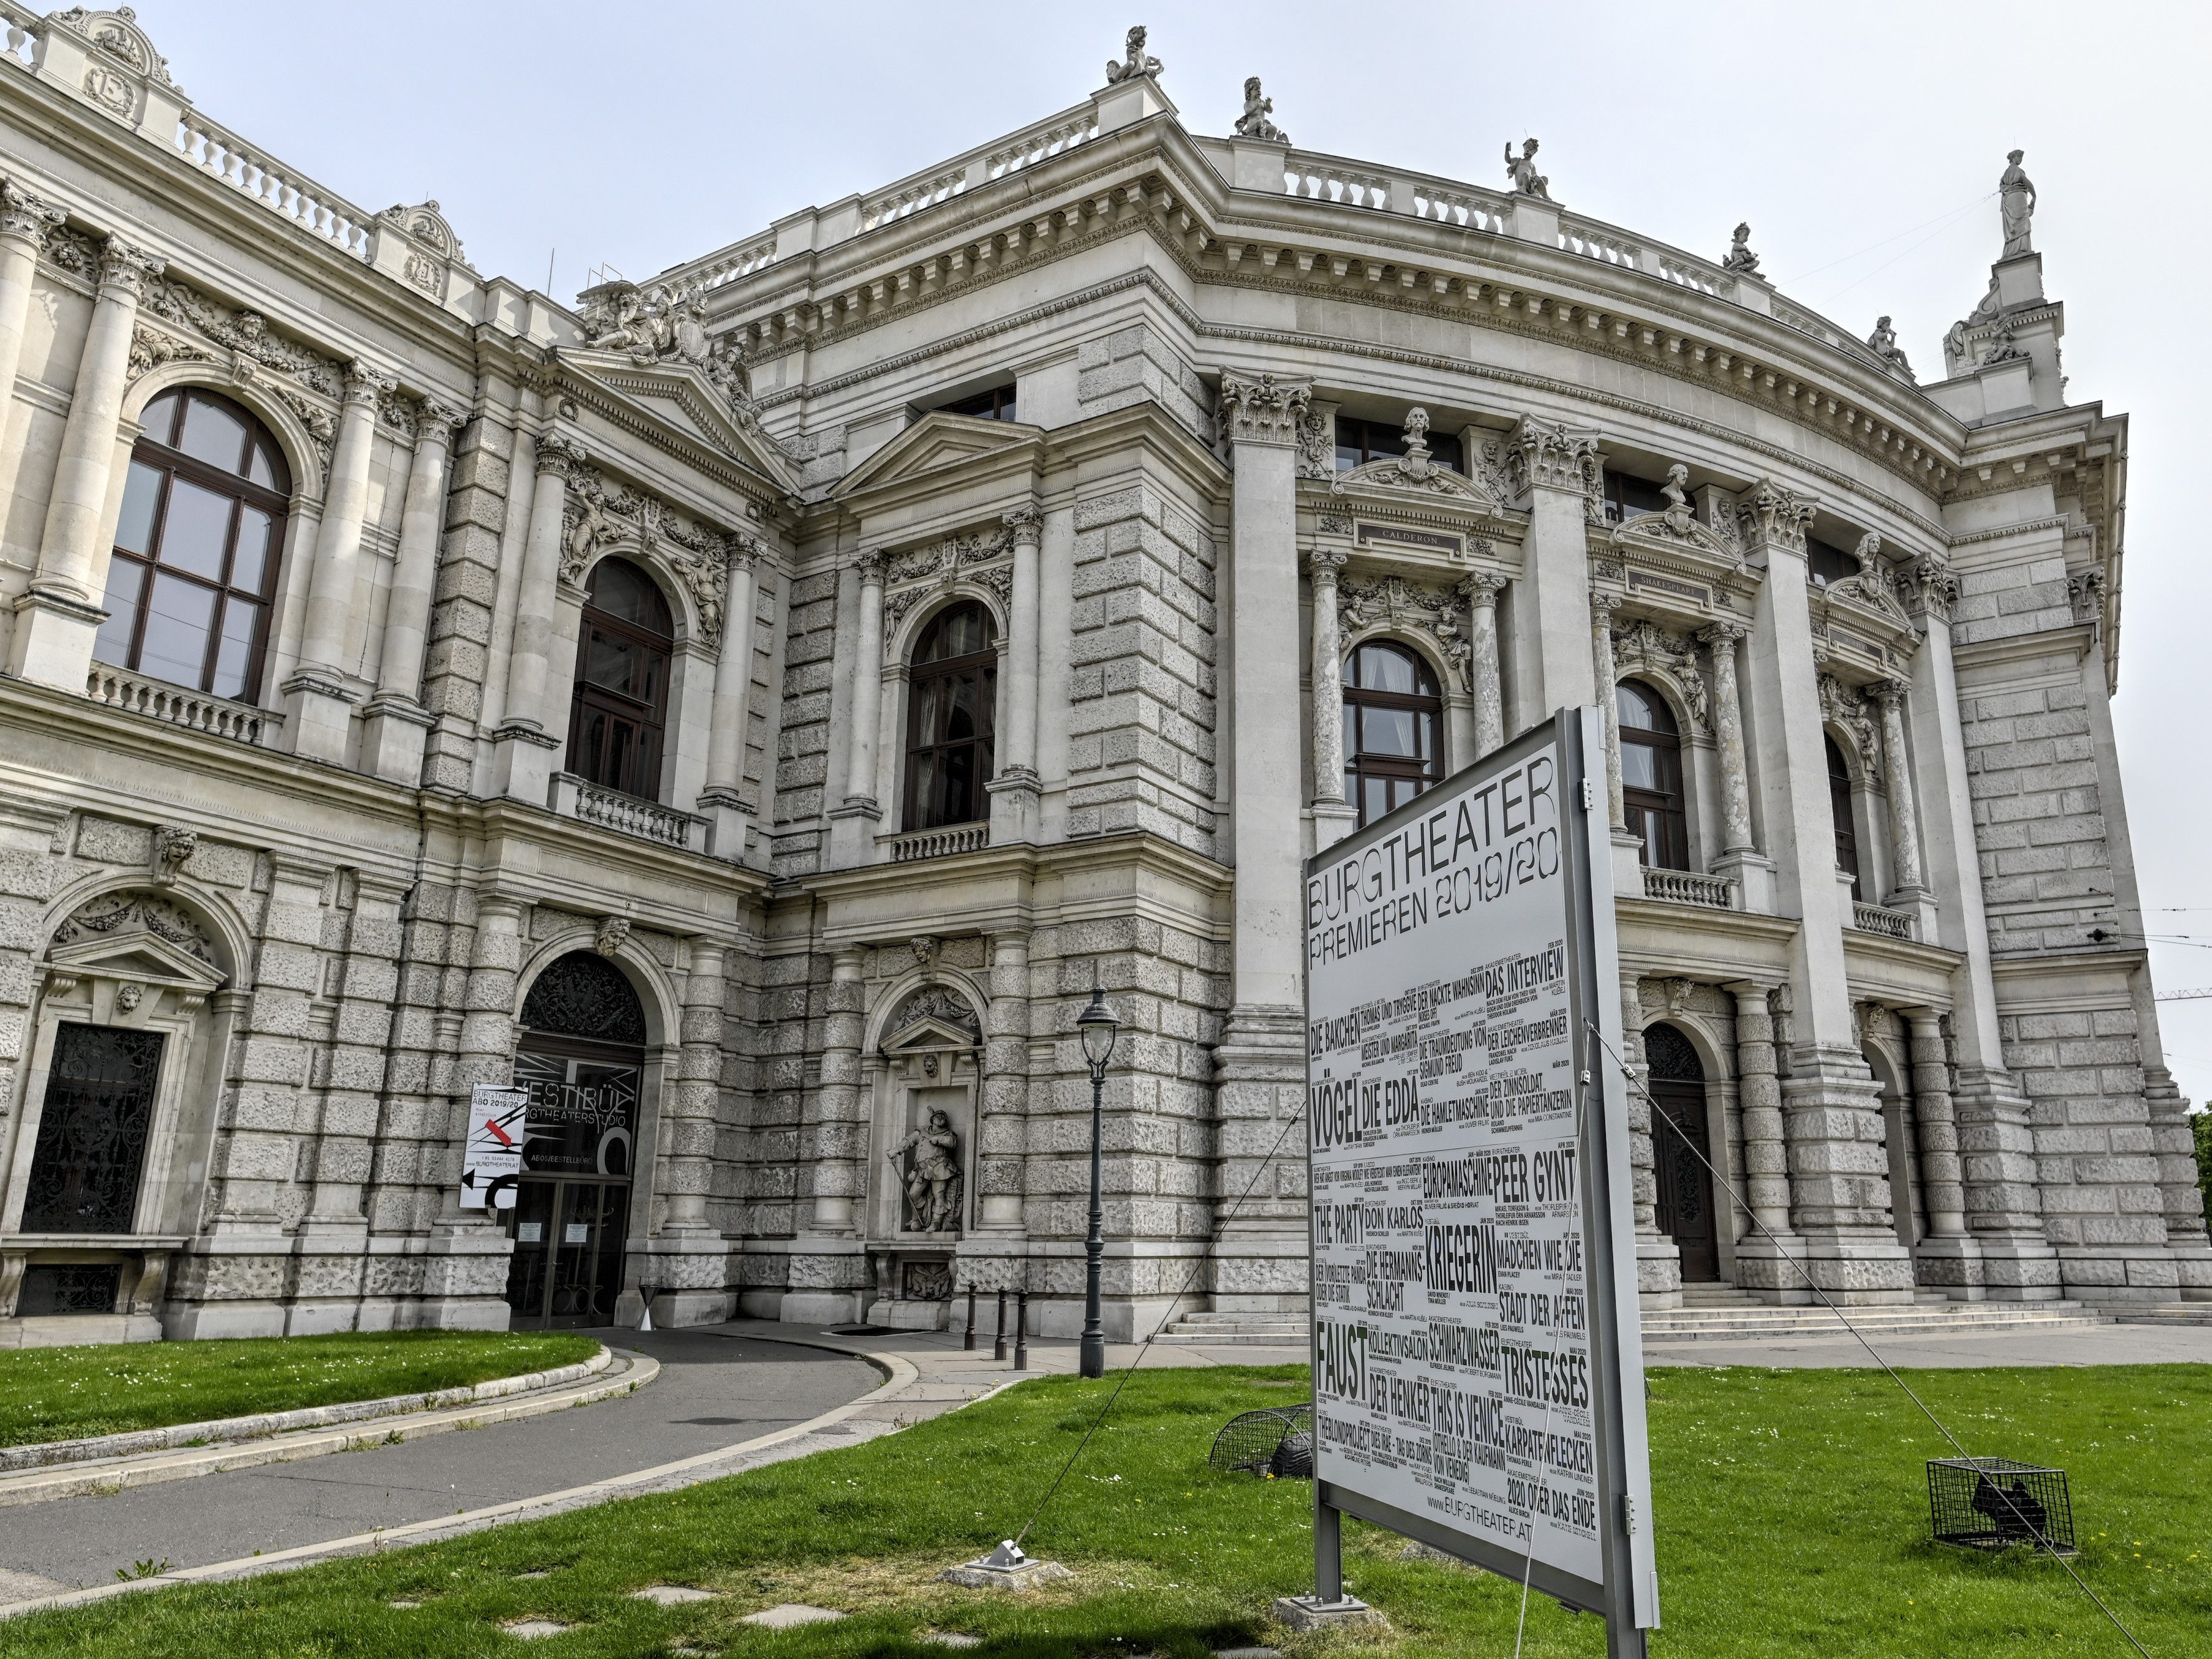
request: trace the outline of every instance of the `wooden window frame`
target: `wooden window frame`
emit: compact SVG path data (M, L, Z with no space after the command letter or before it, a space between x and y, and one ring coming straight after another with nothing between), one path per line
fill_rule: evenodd
M963 600L934 614L917 633L908 659L902 823L906 833L987 821L990 811L985 784L994 775L996 696L1000 642L994 617L979 600ZM970 737L924 742L921 728L925 686L939 680L955 680L972 676L975 682L976 732ZM944 815L942 802L925 802L921 799L924 760L935 759L941 763L933 769L942 796L945 759L962 749L975 752L971 813L957 818ZM955 615L971 607L982 619L988 643L983 649L960 657L920 664L914 660L923 645Z
M1857 831L1856 785L1846 755L1833 737L1824 733L1837 870L1850 877L1851 895L1855 901L1864 901L1864 872Z
M1343 707L1352 716L1351 740L1345 744L1345 784L1363 828L1368 822L1365 783L1370 780L1413 782L1415 797L1434 787L1443 777L1443 704L1437 675L1425 658L1414 648L1389 639L1370 639L1355 645L1346 654L1340 677ZM1364 709L1412 712L1416 717L1416 732L1423 730L1420 716L1427 715L1428 753L1424 757L1402 757L1366 750ZM1386 650L1404 657L1413 665L1416 690L1412 693L1392 692L1357 684L1360 653L1370 649Z
M1664 784L1671 776L1672 789L1650 790L1623 782L1624 816L1639 843L1639 862L1647 866L1689 872L1692 868L1686 810L1686 767L1678 723L1674 732L1631 726L1619 718L1618 695L1624 687L1633 690L1674 720L1672 708L1657 691L1639 681L1622 681L1616 685L1616 722L1623 750L1632 745L1650 750L1659 758L1653 769ZM1651 858L1652 836L1644 825L1647 814L1658 819L1661 862L1655 865Z
M568 769L596 787L656 803L660 801L665 769L668 706L672 697L675 649L672 610L649 573L634 561L623 560L653 591L672 621L670 631L664 635L599 609L587 596L580 620L566 763ZM661 665L657 701L589 681L586 672L593 629L611 635L659 658ZM631 780L647 787L634 787L582 771L586 719L595 711L635 725L650 744L650 766L643 763L644 744L633 750L629 772L648 774ZM602 561L592 568L593 580L610 561Z

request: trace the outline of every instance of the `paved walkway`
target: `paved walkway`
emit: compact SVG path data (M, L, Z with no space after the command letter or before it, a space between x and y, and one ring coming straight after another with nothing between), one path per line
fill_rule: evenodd
M645 1352L662 1364L659 1379L637 1393L544 1417L395 1445L198 1477L101 1497L72 1498L0 1511L0 1602L114 1581L117 1570L149 1559L190 1568L337 1539L574 1486L705 1453L805 1421L880 1387L881 1373L863 1361L817 1348L701 1331L639 1332L591 1332L614 1346Z

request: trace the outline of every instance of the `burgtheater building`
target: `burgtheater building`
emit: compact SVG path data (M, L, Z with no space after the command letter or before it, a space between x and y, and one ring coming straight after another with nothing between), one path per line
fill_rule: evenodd
M1917 379L1885 322L1868 342L1777 291L1748 244L1710 259L1575 214L1529 144L1489 186L1296 149L1256 84L1207 90L1223 137L1185 123L1137 31L1098 91L1002 139L566 302L474 267L435 202L366 210L196 106L131 12L7 6L0 75L0 1343L536 1323L769 1318L957 1326L968 1287L1025 1286L1042 1330L1079 1324L1091 1085L1073 1022L1095 981L1124 1024L1104 1088L1108 1330L1196 1329L1285 1324L1304 1310L1302 860L1566 704L1604 707L1626 1028L1652 1104L1633 1109L1639 1274L1654 1310L1713 1291L1802 1301L1798 1268L1848 1302L2174 1302L2212 1294L2185 1107L2161 1062L2109 707L2118 666L2128 422L2069 394L2024 171L2007 173L1989 286ZM472 1088L526 1088L520 1171L488 1206L462 1173Z

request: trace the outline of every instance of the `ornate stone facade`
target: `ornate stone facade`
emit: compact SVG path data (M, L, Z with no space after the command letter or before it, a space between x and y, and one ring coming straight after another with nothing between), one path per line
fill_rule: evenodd
M692 1323L732 1314L941 1325L955 1285L1026 1286L1043 1330L1078 1328L1089 1085L1071 1020L1095 982L1127 1024L1107 1088L1108 1328L1125 1339L1194 1307L1270 1314L1304 1305L1300 861L1358 826L1350 652L1401 653L1443 774L1569 703L1608 709L1614 894L1633 1064L1661 1066L1722 1172L1717 1271L1766 1299L1910 1297L2168 1301L2212 1296L2183 1103L2162 1066L2112 735L2127 421L2067 398L2018 156L2002 185L1990 285L1945 342L1946 379L1915 384L1887 319L1868 343L1775 294L1740 227L1726 258L1601 257L1620 236L1553 200L1532 141L1507 155L1509 191L1293 150L1255 79L1232 136L1182 124L1139 28L1088 103L839 207L801 211L641 283L599 283L568 308L473 268L435 201L368 214L258 151L252 189L127 13L68 12L0 69L0 387L9 389L0 824L0 1154L18 1188L37 1165L46 1084L64 1044L149 1054L146 1146L113 1231L60 1243L0 1212L0 1341L45 1339L9 1298L59 1253L116 1268L115 1336L507 1322L511 1229L459 1200L469 1091L618 1049L630 1200L614 1317ZM155 398L212 398L281 454L289 482L239 485L273 526L247 661L149 659L126 627L137 539L114 465ZM1639 1279L1654 1306L1680 1299L1677 1120L1634 1111ZM651 735L657 769L620 775L590 722L611 708ZM614 559L662 599L669 623L588 609ZM914 660L929 618L970 605L970 653L951 665Z

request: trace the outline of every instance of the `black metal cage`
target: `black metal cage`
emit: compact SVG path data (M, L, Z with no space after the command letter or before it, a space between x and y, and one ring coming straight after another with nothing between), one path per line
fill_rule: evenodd
M1208 1457L1212 1468L1224 1472L1245 1472L1281 1479L1311 1480L1314 1471L1314 1437L1312 1406L1304 1403L1297 1407L1255 1409L1237 1415L1218 1433Z
M1984 1549L2000 1549L2021 1544L2067 1556L2075 1553L2075 1537L2066 1474L2062 1470L1994 1457L1930 1460L1927 1465L1934 1537L1937 1542Z

